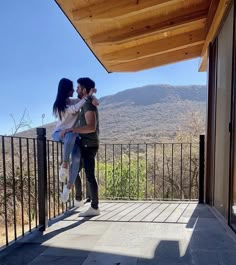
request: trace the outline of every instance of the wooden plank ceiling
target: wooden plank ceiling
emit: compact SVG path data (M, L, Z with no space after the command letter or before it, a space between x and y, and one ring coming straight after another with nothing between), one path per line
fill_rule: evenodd
M206 70L206 62L208 45L215 35L217 31L226 9L229 4L230 0L69 0L55 0L65 14L98 59L108 72L130 72L142 70L198 57L203 57L199 69L203 71Z

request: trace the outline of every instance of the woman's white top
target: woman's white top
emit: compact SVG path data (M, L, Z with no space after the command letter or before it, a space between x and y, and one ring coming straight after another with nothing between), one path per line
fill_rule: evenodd
M78 116L77 112L81 109L87 100L88 99L85 98L81 99L68 99L67 105L64 112L61 113L61 121L59 118L59 114L57 114L57 118L59 119L56 125L56 126L52 132L52 134L56 132L57 131L59 131L74 127L74 126L77 121Z

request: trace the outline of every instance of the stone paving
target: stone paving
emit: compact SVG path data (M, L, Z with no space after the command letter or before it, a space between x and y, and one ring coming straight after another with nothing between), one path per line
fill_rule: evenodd
M0 255L0 265L21 265L25 264L34 265L110 265L221 265L236 265L236 244L235 235L219 221L207 206L199 205L195 203L173 202L103 202L100 206L102 215L92 218L78 218L79 208L66 214L62 220L50 226L43 235L38 231L35 235L18 242L15 248Z

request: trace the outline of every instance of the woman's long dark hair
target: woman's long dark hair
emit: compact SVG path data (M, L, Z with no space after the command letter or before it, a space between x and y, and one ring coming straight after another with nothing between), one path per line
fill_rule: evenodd
M58 114L61 121L62 117L62 113L65 112L66 106L67 105L66 101L68 97L69 92L72 90L73 90L73 83L71 80L64 78L62 78L59 82L58 86L58 90L56 99L53 106L53 114L56 116L58 116Z

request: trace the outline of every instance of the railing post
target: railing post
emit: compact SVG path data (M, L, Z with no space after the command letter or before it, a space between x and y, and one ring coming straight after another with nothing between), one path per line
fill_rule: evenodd
M48 225L48 211L47 190L47 169L46 148L46 129L44 128L37 128L37 152L38 172L38 193L39 213L39 230L44 232Z
M204 182L205 164L205 137L204 135L200 135L199 150L199 203L204 203Z

